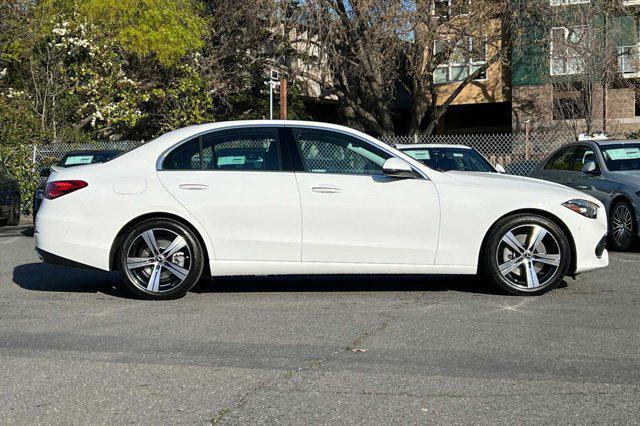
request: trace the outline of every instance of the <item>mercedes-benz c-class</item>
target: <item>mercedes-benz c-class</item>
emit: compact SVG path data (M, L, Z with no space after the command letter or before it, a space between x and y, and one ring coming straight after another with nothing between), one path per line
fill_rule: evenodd
M57 170L50 175L36 222L36 251L47 261L119 271L126 285L138 296L155 299L175 298L185 294L202 276L312 274L482 274L487 284L496 284L512 294L537 295L557 286L564 278L608 265L608 255L604 247L607 228L606 213L600 200L561 185L528 178L480 172L438 171L364 133L343 127L324 123L284 121L248 121L207 124L175 130L105 163Z

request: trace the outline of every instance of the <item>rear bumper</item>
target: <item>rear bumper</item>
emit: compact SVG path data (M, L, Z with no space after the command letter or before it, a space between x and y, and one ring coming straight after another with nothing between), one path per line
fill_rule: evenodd
M41 261L51 264L69 267L81 268L90 269L95 269L93 267L61 257L36 247L35 252Z

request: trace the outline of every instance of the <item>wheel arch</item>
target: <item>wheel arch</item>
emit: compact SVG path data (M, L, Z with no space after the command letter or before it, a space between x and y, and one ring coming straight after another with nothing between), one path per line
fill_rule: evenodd
M635 207L631 199L627 194L621 193L616 193L611 199L609 203L608 212L607 212L609 216L607 217L610 217L613 212L613 209L616 204L623 201L628 203L635 211ZM635 216L634 219L635 221Z
M126 233L135 226L143 222L150 220L164 219L175 221L189 228L194 234L200 243L204 252L205 258L205 262L203 272L203 276L210 276L210 267L209 262L210 258L209 253L209 249L204 238L197 228L190 222L184 218L174 214L163 212L154 212L139 216L131 220L121 228L111 245L109 256L109 269L113 271L117 270L117 265L116 256L122 242L125 238Z
M564 222L558 217L553 214L543 210L530 208L526 209L521 209L509 212L496 219L485 233L479 254L478 265L482 265L482 260L489 237L492 231L500 221L508 217L521 214L533 214L541 216L553 222L563 230L569 241L571 256L571 261L569 270L573 275L577 267L576 252L576 248L574 238L571 232Z

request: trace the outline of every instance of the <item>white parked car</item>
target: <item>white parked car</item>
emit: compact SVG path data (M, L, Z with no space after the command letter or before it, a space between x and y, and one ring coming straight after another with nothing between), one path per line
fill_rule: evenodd
M345 127L321 123L286 121L250 121L207 124L176 130L105 163L60 170L49 178L36 226L36 250L44 260L119 271L128 287L139 296L157 299L175 298L186 293L204 273L213 276L285 274L475 274L480 271L490 281L515 294L539 294L556 286L565 277L608 265L608 256L603 244L607 228L604 206L594 198L558 184L500 174L433 170L407 155L367 135Z

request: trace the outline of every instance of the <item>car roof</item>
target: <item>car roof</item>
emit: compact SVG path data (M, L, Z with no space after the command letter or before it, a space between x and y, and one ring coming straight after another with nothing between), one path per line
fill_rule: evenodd
M622 139L618 140L596 140L592 141L602 146L613 145L625 144L630 143L640 143L640 140L625 140Z
M420 149L421 148L450 148L469 149L473 149L467 145L457 144L437 144L396 144L395 147L400 150L416 148Z

